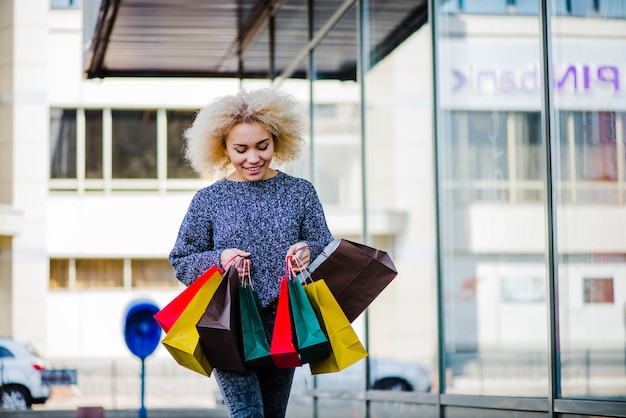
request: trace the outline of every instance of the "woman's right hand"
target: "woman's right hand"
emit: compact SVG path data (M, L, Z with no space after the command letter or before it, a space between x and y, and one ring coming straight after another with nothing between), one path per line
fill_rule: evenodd
M247 258L252 254L235 248L223 250L220 256L220 263L224 271L227 271L230 266L235 265L238 270L240 277L247 271L249 273L251 265L251 261Z

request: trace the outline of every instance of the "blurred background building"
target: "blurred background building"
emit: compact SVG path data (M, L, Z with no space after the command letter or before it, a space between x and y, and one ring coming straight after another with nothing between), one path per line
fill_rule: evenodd
M193 193L213 180L196 177L181 158L182 133L199 107L240 88L277 87L296 95L309 118L307 151L302 161L280 169L315 182L333 234L389 251L400 274L355 325L369 350L371 360L344 372L312 379L299 369L290 406L290 416L464 417L473 416L626 416L626 2L618 0L296 0L278 1L0 0L0 334L33 344L53 367L78 369L79 385L57 389L42 409L97 403L112 409L138 406L138 364L124 344L122 326L125 307L136 298L149 298L162 306L181 290L166 259ZM147 362L147 406L211 407L217 403L214 382L179 367L161 347Z

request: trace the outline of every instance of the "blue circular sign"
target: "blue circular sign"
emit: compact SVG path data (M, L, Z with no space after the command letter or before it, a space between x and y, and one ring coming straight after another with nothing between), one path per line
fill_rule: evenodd
M136 356L143 360L155 351L161 339L161 328L153 316L160 310L157 305L150 301L146 300L134 300L128 307L126 311L124 326L124 333L125 341L130 351Z

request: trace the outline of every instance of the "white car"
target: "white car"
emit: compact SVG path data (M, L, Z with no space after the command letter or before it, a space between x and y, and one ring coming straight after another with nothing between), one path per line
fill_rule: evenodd
M370 388L374 390L427 392L431 391L432 373L431 368L421 363L385 358L370 358ZM340 389L349 390L362 389L363 384L364 370L366 360L362 360L340 373L318 374L318 388L334 390ZM297 369L294 378L294 389L312 388L312 377L306 365Z
M41 371L45 368L42 359L26 344L18 342L10 338L0 337L0 410L22 410L29 409L34 404L45 403L50 395L50 387L42 383Z

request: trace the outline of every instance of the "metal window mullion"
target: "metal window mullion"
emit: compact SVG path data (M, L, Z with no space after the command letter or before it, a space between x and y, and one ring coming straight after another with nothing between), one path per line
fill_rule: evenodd
M112 189L112 157L113 153L112 128L112 112L110 108L107 108L103 110L102 118L103 116L103 172L104 190L105 194L110 193Z
M558 156L556 152L555 131L553 121L552 83L553 77L551 46L550 42L551 32L551 11L548 0L540 0L539 16L540 20L540 44L541 50L540 64L543 82L542 99L542 131L545 159L545 201L544 205L546 225L547 285L548 302L547 311L549 321L548 332L549 351L548 356L549 371L548 382L549 417L555 417L554 400L560 397L560 355L558 350L560 337L558 323L559 318L558 303L558 289L557 234L555 230L557 226L557 218L556 207L557 199L554 181L558 179L554 172L553 161Z
M428 19L430 23L431 31L432 92L432 121L433 129L432 133L433 141L433 163L435 218L436 273L437 313L437 371L438 375L437 400L437 417L444 417L444 406L442 402L442 394L446 392L445 367L445 342L443 297L444 299L443 278L443 268L441 218L441 194L439 158L440 145L439 138L438 84L439 80L437 76L438 51L436 44L438 37L438 22L436 18L438 7L438 0L428 0Z
M367 25L369 17L368 14L368 0L357 0L356 18L357 32L357 80L360 97L360 111L361 145L361 184L362 224L363 242L368 245L370 241L368 224L367 175L366 130L366 103L365 80L366 71L369 67L368 52L369 46L366 40L366 33L369 29ZM366 350L370 350L369 319L369 311L367 308L364 313L364 341ZM369 360L365 363L364 380L364 391L367 392L370 388L370 377L371 373ZM365 418L371 417L371 402L366 395L363 400L365 404Z

